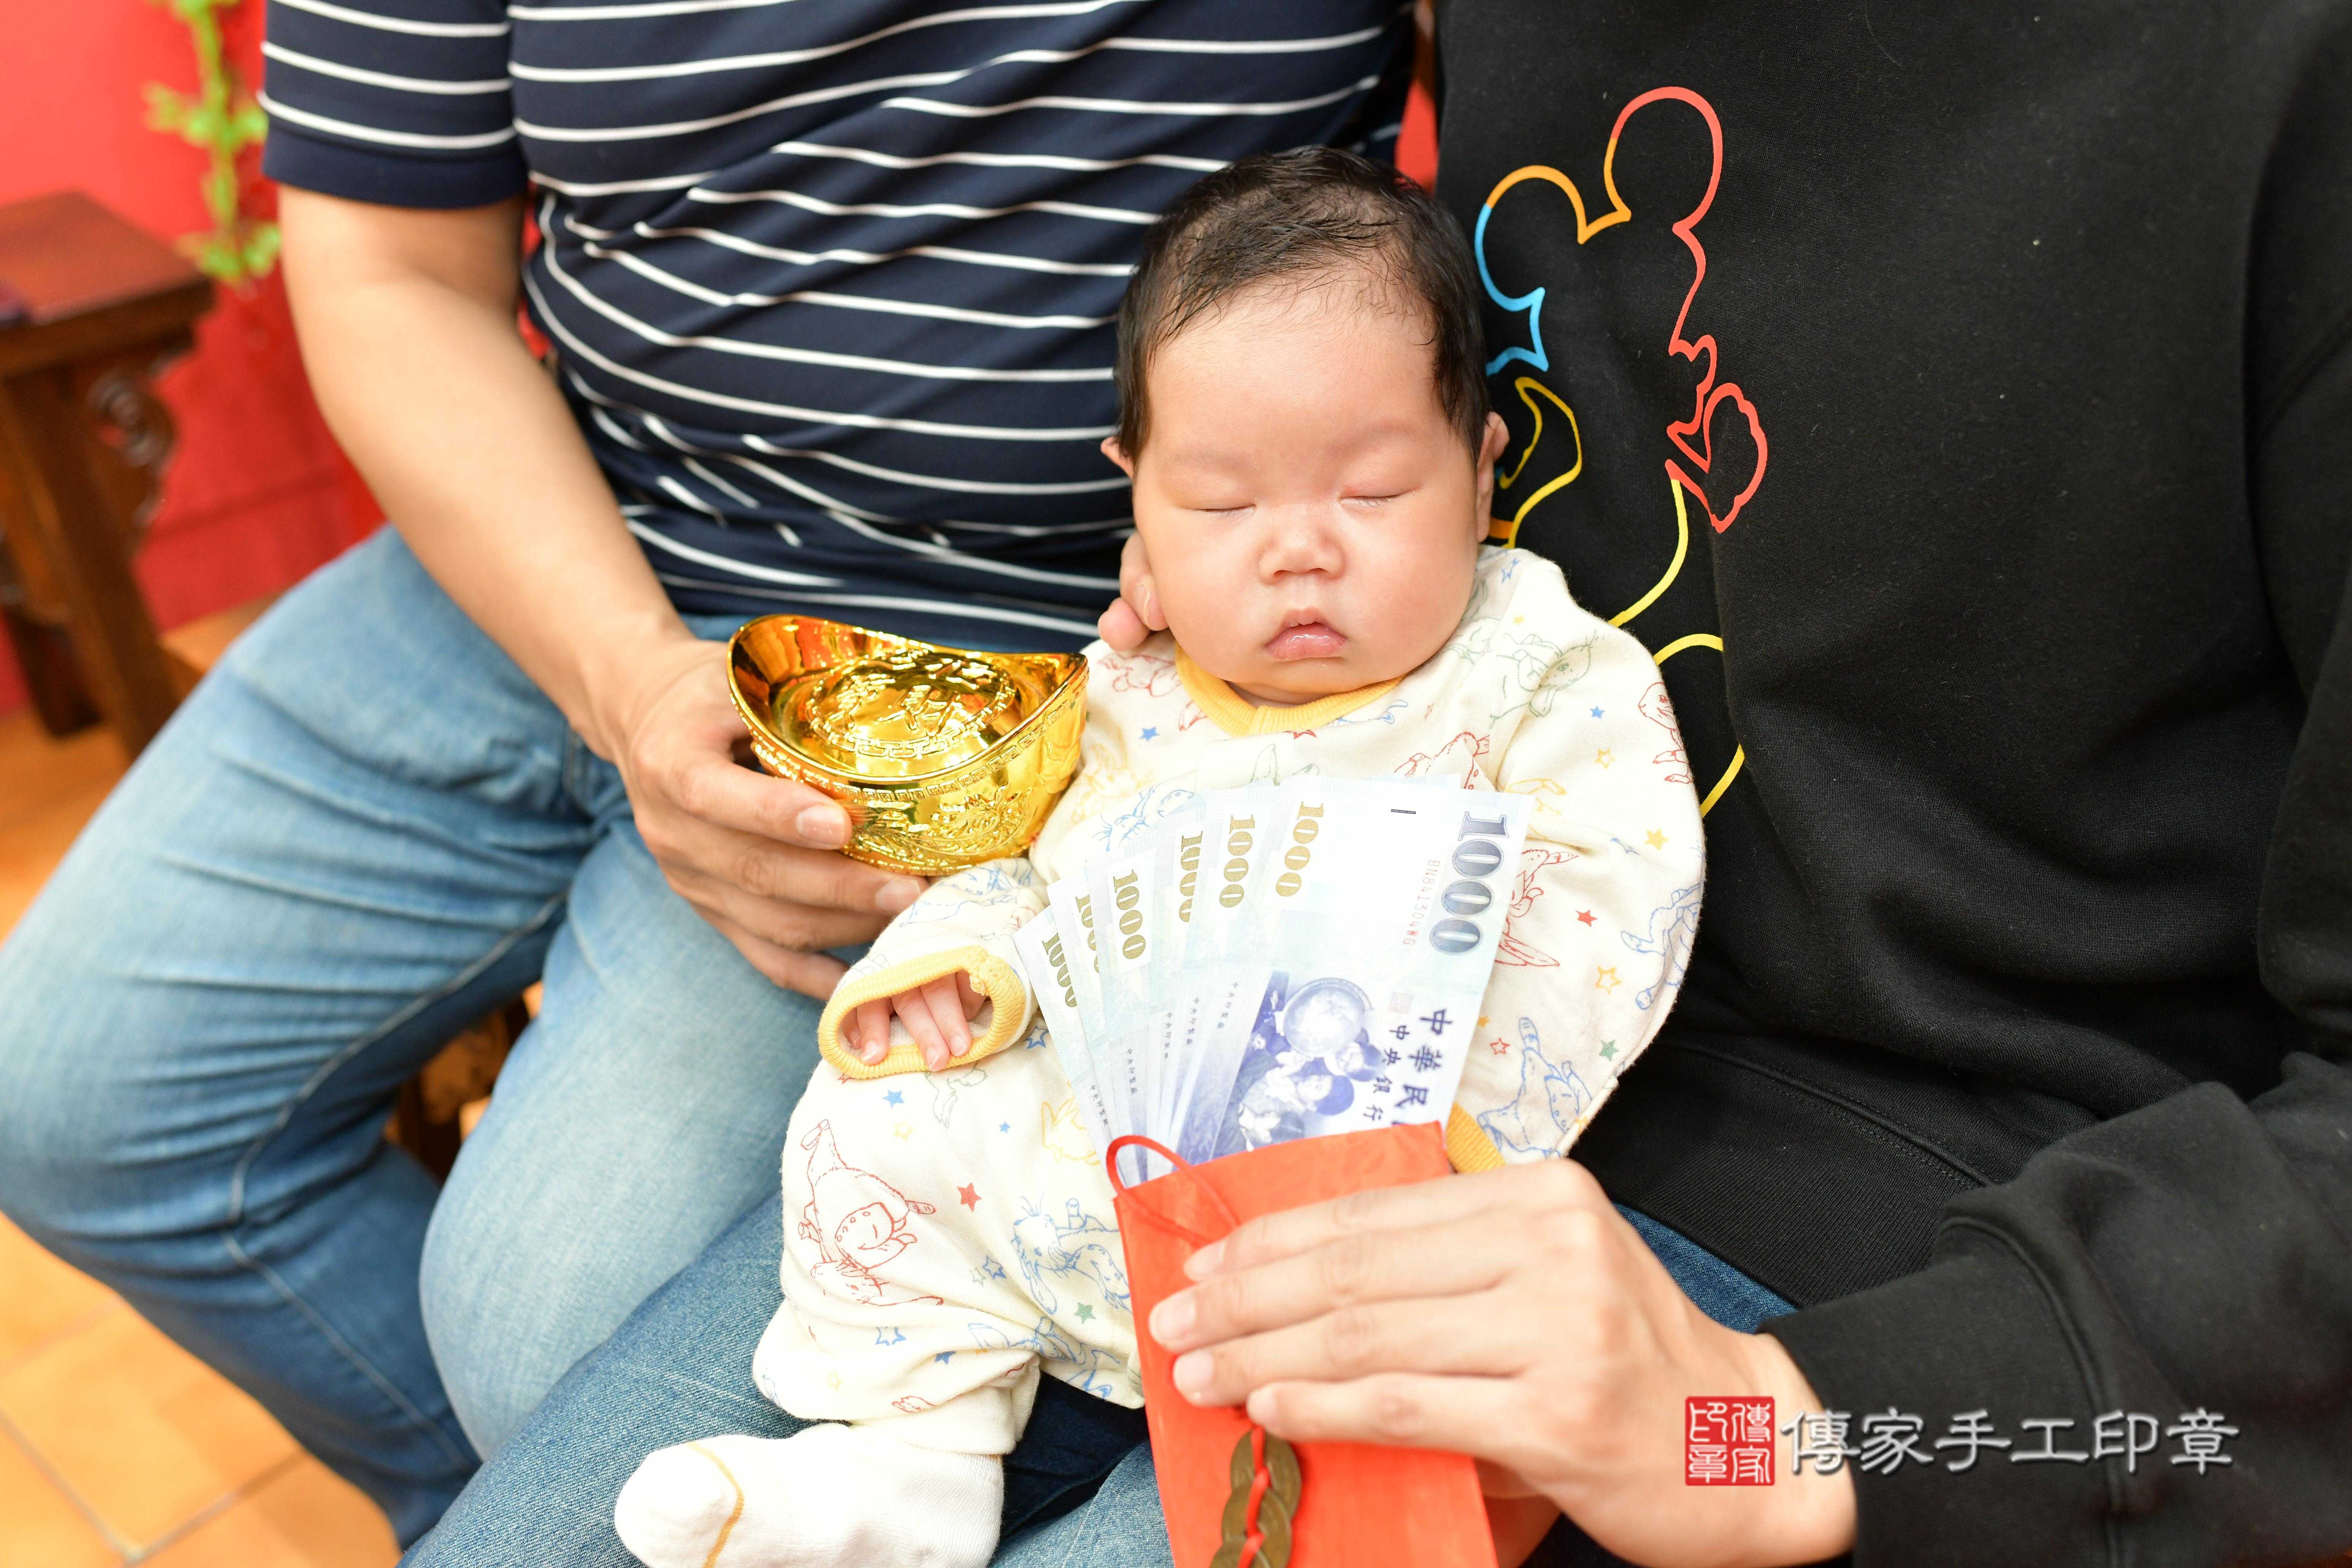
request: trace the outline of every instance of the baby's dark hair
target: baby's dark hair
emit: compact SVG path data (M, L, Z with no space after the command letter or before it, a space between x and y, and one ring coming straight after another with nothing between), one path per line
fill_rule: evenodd
M1474 260L1459 226L1432 197L1391 168L1335 147L1318 146L1247 157L1200 180L1146 231L1138 265L1118 310L1116 381L1119 405L1118 440L1131 458L1139 455L1150 426L1145 376L1155 351L1201 316L1245 290L1272 280L1305 284L1343 270L1362 269L1426 313L1435 391L1443 410L1475 454L1480 447L1489 410Z

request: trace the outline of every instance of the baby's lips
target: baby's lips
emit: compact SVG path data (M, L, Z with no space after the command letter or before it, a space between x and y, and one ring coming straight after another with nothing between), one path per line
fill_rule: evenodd
M1283 660L1335 657L1344 650L1348 641L1346 637L1325 622L1318 621L1304 625L1286 626L1266 643L1265 647L1271 657Z

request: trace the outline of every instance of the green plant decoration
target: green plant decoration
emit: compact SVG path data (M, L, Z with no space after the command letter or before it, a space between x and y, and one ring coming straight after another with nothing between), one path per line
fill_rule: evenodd
M278 224L245 211L239 164L241 153L264 140L267 118L225 57L219 17L243 0L159 0L190 29L198 66L198 91L189 96L155 82L146 87L150 128L177 136L207 155L209 164L201 184L205 208L213 226L210 231L184 237L181 247L205 273L225 285L242 285L268 274L280 248Z

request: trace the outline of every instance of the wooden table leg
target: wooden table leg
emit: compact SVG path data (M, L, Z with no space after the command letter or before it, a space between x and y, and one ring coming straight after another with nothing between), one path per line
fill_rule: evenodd
M13 605L0 605L0 616L39 721L51 737L63 737L100 721L104 716L90 699L73 652L70 638L63 629L36 620Z
M89 418L65 368L49 368L19 374L0 384L0 440L11 447L23 493L14 517L26 536L11 540L13 548L39 551L66 605L73 645L91 695L116 730L128 753L135 757L173 712L178 700L154 625L130 567L110 489L94 470Z

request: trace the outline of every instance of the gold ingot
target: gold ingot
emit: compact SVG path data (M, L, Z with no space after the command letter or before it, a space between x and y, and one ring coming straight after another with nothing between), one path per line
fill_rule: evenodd
M856 826L845 853L887 869L929 876L1023 852L1076 771L1085 712L1086 661L1070 653L998 654L948 647L814 617L777 615L754 619L736 632L730 647L730 689L759 762L772 773L810 785L843 804Z

